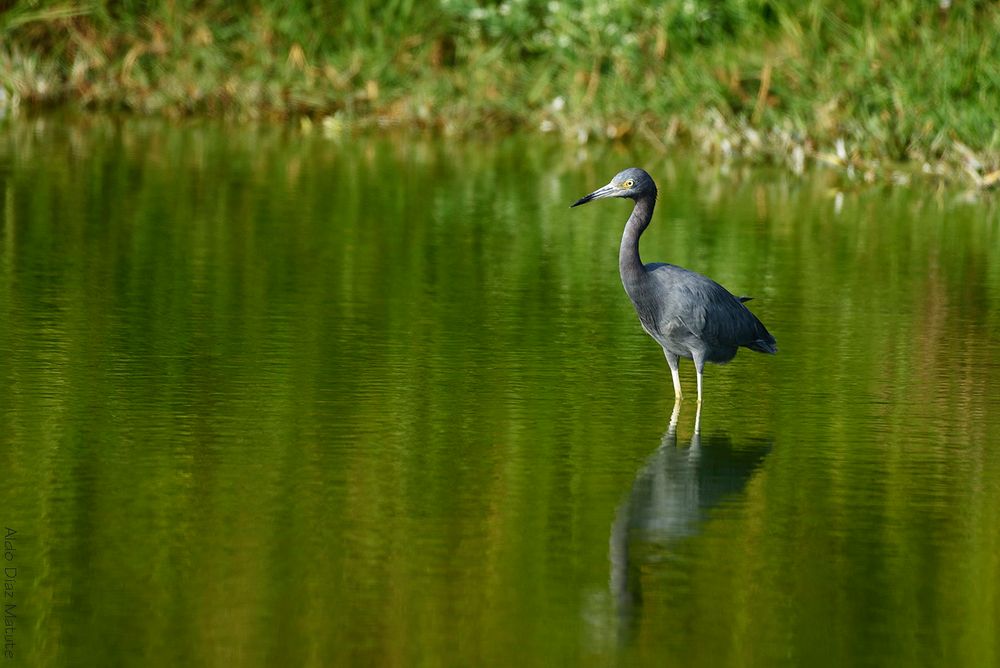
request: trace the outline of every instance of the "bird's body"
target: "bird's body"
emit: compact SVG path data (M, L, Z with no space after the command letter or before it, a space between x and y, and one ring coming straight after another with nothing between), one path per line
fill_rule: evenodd
M705 362L720 363L730 362L741 346L762 353L776 353L775 339L743 303L749 298L738 298L714 281L700 274L674 265L662 263L643 264L639 255L639 238L651 220L656 198L656 186L644 170L633 167L620 173L606 186L577 201L573 207L595 199L618 197L634 199L635 205L624 230L619 255L619 268L624 288L635 308L643 328L663 348L672 376L676 398L682 397L679 376L679 358L692 359L697 369L698 401L702 401L702 375Z
M669 264L656 263L644 265L646 280L632 285L626 284L626 290L634 304L641 323L646 332L659 343L667 353L686 358L721 364L730 361L741 346L762 352L774 352L773 339L761 323L742 302L717 283L697 273Z

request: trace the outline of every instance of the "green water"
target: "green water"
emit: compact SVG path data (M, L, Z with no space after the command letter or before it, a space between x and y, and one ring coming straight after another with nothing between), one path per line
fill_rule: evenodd
M576 148L532 138L463 145L402 136L329 138L295 129L45 117L0 126L0 442L3 525L13 531L13 666L605 666L996 666L1000 664L1000 231L997 200L934 187L836 189L831 176L708 166L693 156ZM708 366L700 438L693 435L694 403L684 402L675 431L668 428L673 401L669 374L659 348L642 331L617 278L617 247L629 204L613 200L571 210L567 206L629 164L644 164L660 184L660 206L641 247L645 261L671 261L710 275L749 302L779 342L777 357L743 351L729 366ZM693 394L693 368L684 362L681 382Z

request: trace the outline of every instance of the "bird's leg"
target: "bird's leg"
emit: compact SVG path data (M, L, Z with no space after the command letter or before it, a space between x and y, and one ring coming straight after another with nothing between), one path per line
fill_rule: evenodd
M703 377L704 359L695 355L693 362L695 363L697 376L697 401L700 407L702 400L702 389Z
M679 375L679 357L664 349L666 359L671 372L674 390L675 401L680 401L683 397Z

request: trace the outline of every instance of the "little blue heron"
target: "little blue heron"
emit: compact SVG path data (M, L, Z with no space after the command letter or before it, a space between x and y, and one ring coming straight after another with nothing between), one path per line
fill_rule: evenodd
M620 275L626 292L633 303L643 328L663 349L672 377L676 400L682 399L679 371L679 357L692 359L696 367L698 403L702 401L703 370L705 362L721 364L730 361L742 346L758 352L773 354L777 352L775 339L743 303L748 297L737 298L716 282L700 274L666 263L642 264L638 248L640 236L650 223L656 200L657 188L647 172L638 168L629 168L617 174L609 184L578 200L572 207L603 198L628 198L634 201L634 207L625 227L620 247L619 260Z

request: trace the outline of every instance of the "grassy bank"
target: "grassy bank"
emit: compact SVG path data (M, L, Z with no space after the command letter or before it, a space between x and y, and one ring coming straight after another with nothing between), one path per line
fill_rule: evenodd
M453 135L524 127L562 134L573 141L637 138L667 150L674 142L690 142L708 153L784 162L797 171L814 161L830 164L857 178L909 180L916 172L967 180L986 187L1000 179L1000 6L993 2L863 1L680 0L655 7L622 0L512 0L484 3L472 0L348 0L287 5L276 2L105 1L88 3L17 3L0 14L0 110L25 109L61 104L144 113L301 117L331 133L369 124L427 127Z

